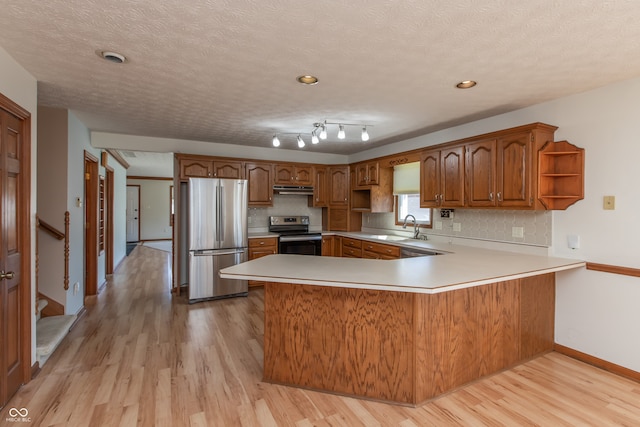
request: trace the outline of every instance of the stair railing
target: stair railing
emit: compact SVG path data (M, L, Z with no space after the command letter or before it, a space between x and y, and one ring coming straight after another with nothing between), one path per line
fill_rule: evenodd
M65 264L64 273L64 286L65 292L69 287L69 238L70 216L69 210L64 213L64 227L65 231L63 232L59 230L50 224L44 221L36 214L36 228L46 232L50 235L58 240L64 240L64 260ZM39 295L39 237L37 232L36 235L36 295ZM35 313L38 313L37 297L36 299L36 304Z

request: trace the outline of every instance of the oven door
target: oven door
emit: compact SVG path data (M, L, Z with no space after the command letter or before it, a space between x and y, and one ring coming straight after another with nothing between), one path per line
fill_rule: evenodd
M321 235L313 236L307 236L300 235L296 236L280 236L279 241L279 254L293 254L308 255L321 256L322 240Z

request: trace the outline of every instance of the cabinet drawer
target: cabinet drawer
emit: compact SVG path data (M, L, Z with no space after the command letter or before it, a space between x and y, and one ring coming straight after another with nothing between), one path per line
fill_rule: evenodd
M278 241L277 237L273 237L271 238L252 238L248 240L249 244L249 248L257 248L269 246L276 247L278 242Z
M358 248L348 247L343 245L342 252L342 256L345 257L361 258L362 256L362 250Z
M400 247L396 246L389 245L369 242L363 242L362 247L363 250L380 254L389 257L396 258L400 257L400 251L401 251Z
M345 237L342 238L343 246L345 248L349 247L354 248L361 249L362 247L362 242L361 240Z

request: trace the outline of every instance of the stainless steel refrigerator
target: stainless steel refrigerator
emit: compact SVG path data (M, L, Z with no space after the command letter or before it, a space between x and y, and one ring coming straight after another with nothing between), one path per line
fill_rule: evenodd
M248 257L247 218L248 185L247 180L223 179L191 178L189 182L189 292L189 303L203 300L248 295L248 281L221 279L218 274L220 269L247 261Z

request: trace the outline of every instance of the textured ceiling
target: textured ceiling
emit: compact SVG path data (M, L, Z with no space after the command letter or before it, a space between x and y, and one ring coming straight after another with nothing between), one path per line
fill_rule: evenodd
M347 128L347 141L338 141L333 133L318 145L304 147L307 151L347 154L579 92L618 81L640 76L640 1L531 0L448 1L282 0L0 0L0 45L39 81L39 101L42 105L69 108L92 130L125 134L269 147L274 132L302 132L308 143L313 122L324 120L372 124L370 142L360 142L358 128ZM106 62L96 55L96 50L112 50L126 55L130 62L120 65ZM303 74L315 74L321 82L314 86L301 86L294 78ZM478 86L469 90L455 89L456 82L468 79L478 80ZM281 136L282 148L296 148L295 136Z

